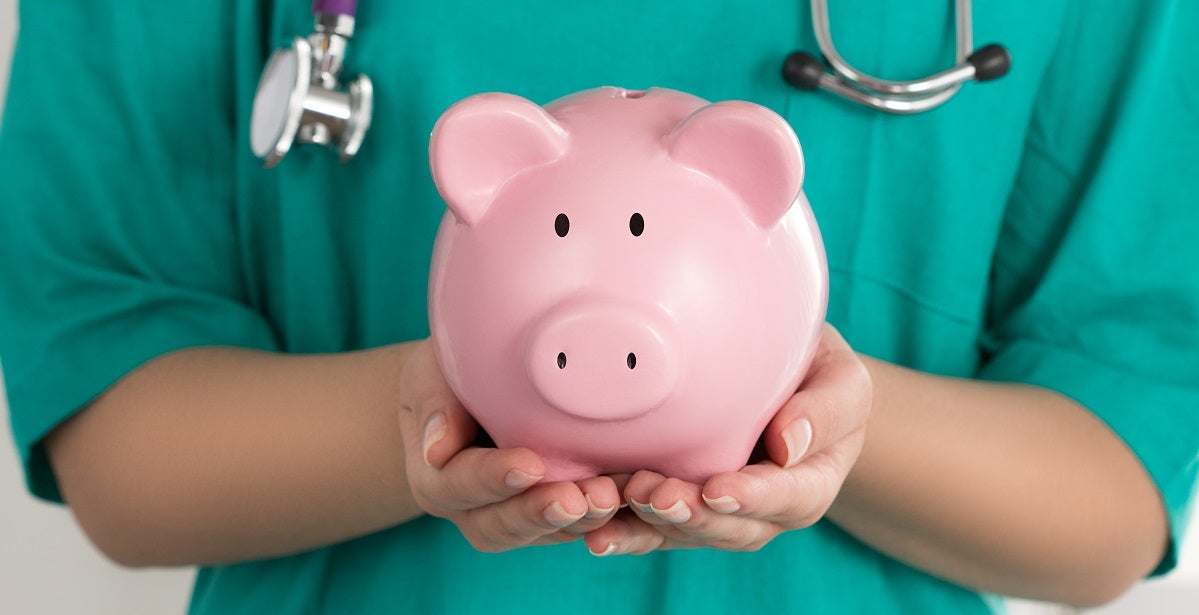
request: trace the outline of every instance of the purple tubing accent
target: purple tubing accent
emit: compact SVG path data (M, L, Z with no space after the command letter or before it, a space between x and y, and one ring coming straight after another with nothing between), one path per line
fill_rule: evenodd
M346 15L344 16L355 17L358 2L355 0L313 0L312 7L312 11L314 15L318 13Z

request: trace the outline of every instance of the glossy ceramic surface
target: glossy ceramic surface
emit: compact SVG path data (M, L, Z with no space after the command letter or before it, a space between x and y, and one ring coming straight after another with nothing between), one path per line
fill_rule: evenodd
M433 177L449 208L435 243L430 288L430 321L438 355L452 389L500 447L529 447L547 459L549 480L573 480L592 475L649 469L695 482L743 466L766 423L797 388L811 359L826 309L828 274L818 228L802 191L803 157L791 126L770 110L744 101L715 103L673 90L630 91L607 87L577 93L542 107L510 94L480 94L447 109L433 131L430 153Z

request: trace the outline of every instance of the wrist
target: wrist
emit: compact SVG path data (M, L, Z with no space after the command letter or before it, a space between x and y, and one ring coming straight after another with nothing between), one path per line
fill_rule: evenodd
M894 380L902 368L858 352L857 355L869 374L872 386L871 409L867 424L862 450L825 516L836 524L843 515L849 515L869 502L871 486L877 482L876 461L881 456L880 451L887 437L890 391Z

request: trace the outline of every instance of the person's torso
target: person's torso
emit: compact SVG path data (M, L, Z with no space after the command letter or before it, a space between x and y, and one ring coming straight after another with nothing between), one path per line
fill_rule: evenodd
M713 100L744 99L768 106L793 123L807 161L805 191L822 230L831 276L828 318L859 351L930 372L968 377L979 365L978 335L983 324L992 250L1020 157L1033 97L1055 42L1062 6L984 1L975 6L975 40L1004 42L1015 58L1011 75L991 84L968 84L944 108L910 117L887 116L820 93L799 92L781 81L782 58L795 49L817 50L805 2L519 2L362 2L345 74L368 73L375 85L374 121L357 159L340 166L334 154L312 146L296 147L277 169L261 170L249 152L249 111L258 75L269 48L311 30L308 2L296 2L238 3L234 19L236 122L244 143L236 164L237 221L248 300L268 317L283 349L293 352L336 352L426 337L426 284L433 237L444 210L427 169L428 136L439 114L460 98L484 91L512 92L539 103L595 86L670 87ZM194 612L547 612L551 610L659 612L737 611L817 613L986 611L987 600L906 566L865 546L829 523L781 536L757 554L688 551L603 559L591 557L580 543L490 555L474 552L451 524L427 517L359 540L286 558L202 570L192 606ZM831 5L832 33L842 55L866 72L893 79L915 79L947 67L954 53L952 2L848 0Z

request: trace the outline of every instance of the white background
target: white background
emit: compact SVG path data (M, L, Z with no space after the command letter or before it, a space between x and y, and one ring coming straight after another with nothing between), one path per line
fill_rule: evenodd
M64 509L35 501L25 493L16 453L7 430L7 407L0 395L0 462L0 613L82 613L122 615L145 613L183 613L193 573L189 570L128 571L113 566L95 552ZM1142 585L1118 602L1091 615L1131 615L1199 612L1199 531L1195 531L1184 549L1184 563L1170 577ZM0 0L0 102L4 96L12 38L15 28L15 0ZM1015 604L1012 614L1060 612L1046 605Z

